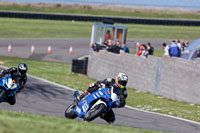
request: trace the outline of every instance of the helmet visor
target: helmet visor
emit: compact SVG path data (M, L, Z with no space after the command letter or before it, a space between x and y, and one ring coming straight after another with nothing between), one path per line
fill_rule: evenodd
M119 81L119 83L120 85L125 87L127 83L127 81Z
M27 73L26 72L25 70L19 70L20 75L23 76Z

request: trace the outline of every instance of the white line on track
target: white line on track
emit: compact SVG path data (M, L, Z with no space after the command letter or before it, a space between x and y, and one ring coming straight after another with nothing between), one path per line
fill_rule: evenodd
M125 107L129 109L135 110L141 112L143 112L156 115L167 117L183 121L191 123L200 125L200 123L198 122L194 122L196 121L189 120L182 118L177 117L165 114L158 113L156 112L152 112L140 109L139 109L129 106L126 105ZM38 80L40 80L47 83L60 87L71 91L75 91L74 89L67 87L63 85L61 85L57 83L50 81L49 81L45 79L41 78L31 75L28 74L28 76L29 76ZM0 67L5 68L7 67L0 65Z

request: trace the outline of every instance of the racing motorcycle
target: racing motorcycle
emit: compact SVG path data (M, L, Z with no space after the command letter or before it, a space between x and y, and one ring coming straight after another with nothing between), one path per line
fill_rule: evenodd
M105 114L105 113L109 111L113 108L115 108L119 107L120 102L117 94L122 92L120 92L118 91L112 87L113 88L108 88L100 89L94 92L89 94L79 101L79 100L76 99L81 95L81 92L77 91L75 91L73 97L74 101L65 111L65 117L68 118L73 119L77 117L79 117L86 121L91 121L100 116Z
M10 74L9 73L7 77L0 78L0 103L4 102L4 100L5 102L7 98L12 96L15 95L18 90L19 90L18 85L15 81L16 80L12 80L12 78Z

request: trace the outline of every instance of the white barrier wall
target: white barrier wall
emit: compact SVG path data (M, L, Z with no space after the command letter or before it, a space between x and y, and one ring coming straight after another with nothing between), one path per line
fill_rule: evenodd
M147 59L130 54L125 54L119 55L111 53L106 53L102 51L98 53L91 52L89 57L88 68L88 76L95 79L100 80L110 77L114 78L119 72L123 72L128 74L129 78L128 87L133 88L137 90L143 91L147 91L153 94L158 94L168 98L180 101L183 101L191 103L200 103L200 81L198 81L198 77L200 77L200 61L190 61L178 58L174 58L166 57L161 59L161 58L150 56Z

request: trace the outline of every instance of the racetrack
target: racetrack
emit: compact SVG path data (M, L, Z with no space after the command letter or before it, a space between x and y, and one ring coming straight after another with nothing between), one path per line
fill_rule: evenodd
M72 63L72 59L76 59L82 56L89 55L90 48L89 47L90 39L0 39L0 56L10 56L22 58L39 60L46 61L50 61L68 63ZM132 40L127 40L127 44L128 46L131 50L135 50L136 42L140 42L142 44L146 44L147 42L151 42L153 47L156 49L162 49L162 43L165 42L169 44L171 40L146 40L130 39ZM47 49L50 44L52 50L52 54L47 54ZM34 45L35 49L35 53L31 55L31 46ZM12 53L8 53L8 46L10 43L12 47L11 52ZM71 54L67 53L69 52L69 48L71 45L73 49L73 53Z
M88 46L90 39L0 39L0 56L13 56L23 58L40 60L62 62L67 63L71 63L72 59L74 59L89 54L90 49ZM51 116L64 117L64 112L67 106L71 105L73 91L66 89L67 87L60 86L34 78L28 75L28 80L27 84L25 88L22 92L17 95L17 102L15 106L11 106L6 103L0 104L0 109L4 109L17 111ZM168 132L185 133L200 133L200 124L190 122L155 114L139 111L132 109L124 108L113 110L116 114L116 120L114 125L128 126L138 128L142 128L155 130L159 130ZM127 40L130 49L135 49L135 42L139 41L144 43L148 40ZM155 40L154 45L155 49L161 49L160 44L163 40ZM31 45L35 45L35 54L31 55L30 51ZM52 54L47 54L47 49L48 45L52 45ZM12 44L12 52L10 53L7 52L8 44ZM68 50L69 46L73 46L73 54L68 54ZM103 119L98 119L93 122L106 123Z
M17 95L17 101L16 105L12 106L5 103L0 103L0 109L13 110L15 111L46 115L51 116L64 117L64 112L67 106L69 106L72 102L72 97L73 91L69 88L54 84L50 82L47 82L31 76L28 76L28 80L25 89ZM138 111L133 109L125 108L121 108L119 109L115 109L114 111L116 115L116 120L114 124L115 125L128 126L136 128L142 128L146 129L159 130L167 132L186 133L200 133L200 124L176 119L160 115ZM97 119L93 122L106 123L103 119Z

